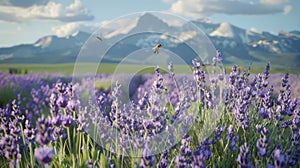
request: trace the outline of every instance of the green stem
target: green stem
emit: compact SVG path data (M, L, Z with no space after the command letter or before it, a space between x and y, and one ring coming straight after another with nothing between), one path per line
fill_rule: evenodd
M29 144L30 150L30 163L32 168L34 167L34 157L33 154L34 156L33 151L32 143Z
M77 162L81 163L80 160L81 160L80 157L80 142L81 134L80 133L76 136L76 140L75 151L78 155L78 159L79 161Z
M62 156L64 155L63 151L64 147L62 140L61 136L60 138L59 136L60 143L60 147L59 158L59 162L61 165L62 161Z
M72 147L71 143L70 130L68 126L67 131L68 141L69 151L71 154L72 152Z

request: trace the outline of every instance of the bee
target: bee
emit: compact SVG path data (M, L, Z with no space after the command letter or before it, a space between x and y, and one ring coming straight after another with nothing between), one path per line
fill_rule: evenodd
M210 66L212 65L208 63L204 63L206 64L202 64L203 67Z
M161 44L157 44L153 49L153 51L156 55L157 54L159 53L159 49L163 46Z
M100 36L96 36L96 40L97 39L100 41L102 41L102 38Z

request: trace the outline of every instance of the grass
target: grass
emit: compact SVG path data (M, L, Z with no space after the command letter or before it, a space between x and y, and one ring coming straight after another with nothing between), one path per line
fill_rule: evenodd
M10 68L14 68L19 69L22 71L23 74L26 69L28 72L29 73L47 73L45 72L52 73L59 73L70 74L73 72L74 64L0 64L0 70L3 72L7 72Z
M128 73L142 73L140 74L154 73L154 66L131 65L129 64L124 65L110 64L100 64L98 68L98 64L94 63L84 63L80 64L77 64L76 68L76 72L78 72L82 74L89 73L94 73L97 68L97 74L102 74L100 73L109 74L115 73L119 74L124 73L130 74ZM6 72L10 70L12 68L21 70L22 75L26 69L28 73L60 73L68 75L73 74L74 70L74 64L70 63L66 63L68 64L0 64L0 69L2 72ZM189 68L183 65L176 65L175 73L193 72ZM163 71L167 71L167 66L163 66L165 67L160 67Z
M75 71L83 74L88 73L93 73L97 70L97 74L105 73L106 74L110 74L114 73L119 74L123 73L127 74L138 73L145 74L154 72L154 66L131 65L129 64L124 65L112 64L102 64L97 68L98 64L94 63L83 63L78 65L77 67L79 70ZM57 73L69 75L73 74L74 70L74 64L70 63L65 63L63 64L0 64L0 71L5 72L12 68L20 70L23 75L26 70L29 73ZM281 66L271 66L271 73L283 73L288 72L292 74L300 74L300 72L287 67ZM192 74L191 67L190 68L184 65L175 65L175 73L187 73ZM263 72L265 64L252 64L251 68L251 72L256 73ZM225 66L226 72L230 72L232 64L227 66ZM167 71L167 66L160 67L163 71ZM247 70L248 66L240 66L241 69Z

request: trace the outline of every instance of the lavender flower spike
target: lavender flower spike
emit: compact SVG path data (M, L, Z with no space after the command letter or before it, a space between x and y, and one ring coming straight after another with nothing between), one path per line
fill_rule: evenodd
M250 163L250 148L248 144L247 143L243 143L245 144L240 147L240 152L238 156L238 159L237 160L240 168L250 168L252 167Z
M52 148L45 146L38 148L35 149L35 157L38 161L39 162L43 164L47 164L51 162L54 154L54 152Z

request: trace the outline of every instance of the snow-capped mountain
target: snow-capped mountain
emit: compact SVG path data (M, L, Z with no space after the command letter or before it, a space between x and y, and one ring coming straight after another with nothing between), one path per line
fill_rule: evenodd
M225 22L223 23L221 23L219 27L215 30L209 34L209 35L213 37L217 36L222 37L234 38L235 36L235 34L232 27L229 23Z
M48 63L67 62L71 62L75 60L78 53L83 43L87 40L90 35L89 33L80 32L75 35L67 37L59 37L52 35L43 37L39 39L33 44L23 44L5 48L0 48L0 63ZM6 57L8 59L2 59Z
M226 22L222 23L214 23L208 20L196 20L191 22L201 29L213 43L216 49L221 50L224 56L224 63L232 64L236 61L242 62L246 60L247 63L252 62L259 61L266 57L272 57L276 62L281 63L279 60L288 60L284 57L288 57L294 66L300 67L300 31L280 32L276 35L266 32L262 32L255 30L246 30L230 24ZM111 57L118 58L113 61L107 58L107 62L113 62L124 57L132 52L141 48L151 48L158 43L163 43L165 48L179 55L187 62L196 57L195 53L189 51L188 47L185 43L193 38L198 34L185 28L186 25L171 25L151 14L147 13L133 19L121 20L109 25L113 27L104 27L101 35L105 40L110 41L123 37L125 38L113 46L108 53ZM39 39L34 44L24 44L6 48L0 48L0 63L51 63L74 62L81 47L92 33L80 32L71 36L60 38L56 36L46 36ZM130 33L144 31L144 34L138 34L128 37L125 36ZM160 30L160 33L148 35L152 30ZM170 37L170 31L175 34L177 38ZM89 51L92 53L97 51Z

